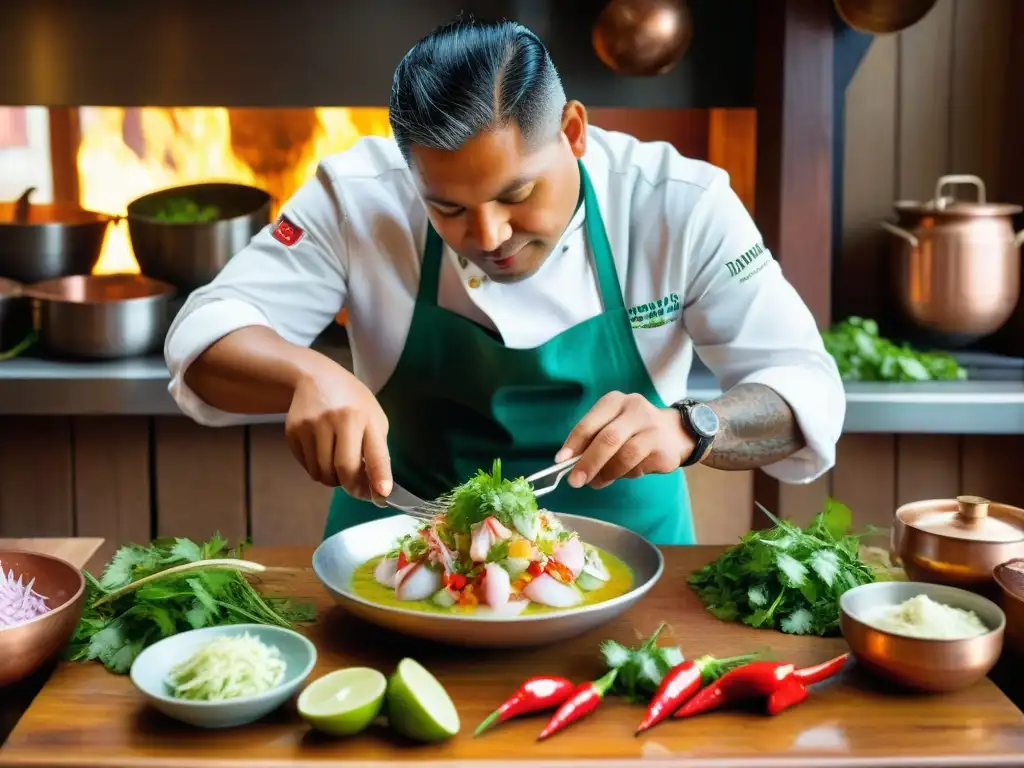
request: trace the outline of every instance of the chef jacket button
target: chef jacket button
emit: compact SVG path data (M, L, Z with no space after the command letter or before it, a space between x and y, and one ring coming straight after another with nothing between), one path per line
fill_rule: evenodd
M468 282L469 287L474 289L480 287L481 283L480 279L476 277L472 277Z

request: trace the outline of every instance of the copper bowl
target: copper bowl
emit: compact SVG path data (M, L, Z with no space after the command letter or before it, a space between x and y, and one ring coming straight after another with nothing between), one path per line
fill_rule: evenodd
M82 614L85 600L85 580L80 570L62 559L39 553L17 550L0 550L0 564L5 574L12 570L15 577L22 576L26 583L34 578L33 590L47 598L47 605L52 609L39 617L0 631L0 687L23 680L57 656L67 644Z
M865 584L849 590L840 597L840 625L842 633L859 665L878 678L912 690L929 693L947 692L965 688L984 678L995 665L1002 652L1007 621L1004 612L993 601L967 590L931 583L890 581ZM927 639L902 635L879 629L868 622L869 612L883 606L897 605L923 593L936 602L972 611L991 630L984 635L961 639Z
M1024 555L1024 509L989 501L977 496L962 496L955 499L932 499L905 504L896 511L892 532L892 552L901 562L908 579L959 587L994 596L996 592L993 577L993 569L1000 564Z
M996 583L1000 589L1000 603L1006 617L1006 648L1024 657L1024 559L1016 559L1002 564L994 569L993 575Z

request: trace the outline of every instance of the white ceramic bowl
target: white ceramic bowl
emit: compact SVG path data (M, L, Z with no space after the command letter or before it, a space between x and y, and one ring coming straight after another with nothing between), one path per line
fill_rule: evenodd
M582 634L607 622L628 609L649 592L664 572L664 560L660 550L640 535L614 524L575 515L557 515L567 527L576 530L583 541L615 555L633 570L634 587L625 594L603 602L570 609L517 616L474 615L431 613L372 602L356 594L352 588L353 573L364 563L391 550L402 535L416 530L419 523L406 515L397 515L350 527L323 541L312 556L314 572L336 601L351 613L372 623L408 635L459 646L508 648L544 645Z
M241 624L192 630L165 638L145 649L135 660L130 671L131 680L155 709L172 718L191 725L207 728L224 728L246 724L262 718L286 702L304 682L316 665L317 651L307 638L295 631L271 625ZM174 698L170 693L166 680L172 667L190 656L202 646L217 636L240 635L247 632L266 644L277 648L286 665L284 680L276 688L261 694L220 701L197 701Z

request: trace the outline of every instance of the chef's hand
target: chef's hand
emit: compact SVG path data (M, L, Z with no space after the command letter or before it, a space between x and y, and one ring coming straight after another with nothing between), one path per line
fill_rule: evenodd
M641 395L611 392L600 399L571 432L554 461L559 462L575 456L582 456L568 477L569 485L578 488L588 483L595 488L601 488L622 477L634 478L653 473L668 473L678 469L694 448L696 441L685 431L680 413L672 408L659 408Z
M380 495L387 496L392 488L390 460L386 439L389 427L387 417L371 391L349 372L339 367L336 371L321 371L316 375L303 378L295 389L285 423L285 432L290 450L312 479L330 487L342 486L353 497L369 500L371 485Z

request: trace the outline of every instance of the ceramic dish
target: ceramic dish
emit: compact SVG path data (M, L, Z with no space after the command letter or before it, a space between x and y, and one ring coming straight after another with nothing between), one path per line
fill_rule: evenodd
M193 630L170 636L146 648L136 659L130 671L131 680L154 708L172 718L191 725L207 728L224 728L246 724L262 718L289 700L313 670L317 657L316 649L308 639L297 632L276 626L252 624L241 624ZM276 688L261 694L220 701L198 701L175 698L170 693L166 680L172 667L187 658L215 637L240 635L247 632L267 645L277 648L286 665L284 679Z
M582 540L621 559L632 570L633 582L630 591L606 601L563 610L515 616L463 615L456 613L431 613L368 600L353 591L353 574L368 561L389 551L400 537L416 529L418 522L404 515L398 515L365 523L346 529L323 541L313 555L313 570L337 603L353 614L372 623L404 634L454 645L477 647L523 647L544 645L582 634L616 617L640 600L658 581L664 569L663 555L655 546L641 536L620 526L580 516L557 514L564 526L577 532Z
M965 688L985 677L998 660L1003 647L1006 622L1003 611L993 601L967 590L932 583L891 581L861 585L845 592L840 599L840 624L843 635L859 664L877 677L902 687L924 692L945 692ZM929 639L906 636L877 628L867 620L869 613L881 607L898 605L922 593L936 602L974 612L990 631L983 635L962 639Z

